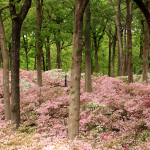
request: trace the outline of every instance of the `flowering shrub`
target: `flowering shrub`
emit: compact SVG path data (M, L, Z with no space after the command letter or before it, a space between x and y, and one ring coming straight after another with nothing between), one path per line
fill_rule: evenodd
M56 149L63 150L84 150L84 149L88 150L95 149L111 150L121 149L125 150L129 149L144 150L150 149L150 85L147 85L139 83L132 83L128 85L120 79L104 76L94 75L92 78L92 84L93 92L87 94L84 90L84 73L81 82L81 95L79 128L80 132L79 136L72 142L67 140L68 118L69 109L68 111L70 96L70 72L65 74L62 70L54 70L43 72L43 86L39 88L36 84L36 71L28 71L20 70L20 83L21 91L20 96L21 104L20 102L21 112L21 124L19 130L13 133L11 131L11 126L4 121L4 105L0 97L0 149L23 149L21 150L30 149L35 149L52 150ZM64 78L66 74L67 74L67 87L65 87ZM2 70L0 70L0 81L2 81ZM0 84L0 94L3 93L3 89Z

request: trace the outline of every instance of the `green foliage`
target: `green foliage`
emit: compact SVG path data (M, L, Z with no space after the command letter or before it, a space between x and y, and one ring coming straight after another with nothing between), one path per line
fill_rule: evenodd
M42 41L41 44L43 47L43 52L46 63L46 45L50 46L51 56L51 68L57 68L57 51L56 42L59 42L61 46L61 52L62 68L65 73L71 68L72 56L73 33L74 15L74 9L75 1L63 0L64 1L58 0L44 0L43 6L42 17L42 26L41 37ZM99 71L100 75L107 75L108 73L109 45L109 41L108 37L110 26L112 31L111 36L115 35L114 13L108 1L100 0L93 0L90 1L91 17L91 42L92 50L91 48L92 61L92 65L93 73L95 70L95 54L94 39L95 37L98 47L98 57ZM20 62L20 66L22 69L26 69L27 64L25 50L25 44L22 37L24 34L28 43L28 56L29 70L34 70L35 58L37 55L37 49L35 48L36 40L35 36L37 32L36 17L36 5L35 1L32 1L32 5L23 24L21 34ZM142 35L143 30L142 21L145 19L143 15L140 10L136 6L134 2L133 4L132 27L132 41L133 63L133 72L138 74L142 74L142 60L139 59L140 49L140 39ZM6 37L8 45L11 45L12 21L10 16L9 9L2 10L2 15ZM121 1L121 14L122 12L121 21L122 31L124 31L125 20L126 12L126 5L125 1ZM85 72L85 57L84 52L88 50L84 50L84 35L83 37L83 44L82 67L82 72ZM19 2L16 0L13 3L17 9L17 13L19 12L22 5L23 1ZM115 77L117 74L117 61L118 55L117 48L116 46L115 61ZM0 2L1 4L0 9L4 7L9 5L8 1L1 0ZM113 5L116 9L118 4L114 1ZM85 31L85 26L83 24L83 35ZM49 38L49 45L47 42L47 38ZM123 48L126 50L126 47Z

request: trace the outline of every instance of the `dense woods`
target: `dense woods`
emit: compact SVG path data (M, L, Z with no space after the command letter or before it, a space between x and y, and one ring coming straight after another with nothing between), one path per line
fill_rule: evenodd
M104 2L94 1L90 1L90 11L91 17L90 21L91 37L90 36L91 44L91 72L99 72L102 74L107 74L111 77L115 72L115 76L120 75L127 75L128 62L127 45L127 41L130 41L132 45L132 63L129 65L133 64L133 71L129 72L137 73L141 72L143 68L140 64L141 64L143 57L140 56L140 42L144 47L144 38L139 38L145 35L141 32L147 29L146 25L142 26L142 22L146 22L145 21L144 13L143 16L139 7L133 2L119 1L115 1L109 0ZM34 70L41 64L41 69L36 70L45 70L56 68L63 69L65 72L71 69L71 63L73 40L73 35L74 13L75 4L72 0L71 2L65 0L63 1L47 1L43 2L41 1L36 3L32 2L31 8L28 13L22 26L20 44L21 44L20 53L20 68L27 70ZM6 36L8 53L10 53L11 45L11 35L12 34L11 27L12 29L11 17L7 14L9 14L9 9L7 8L1 12ZM82 47L83 47L82 68L81 72L85 72L85 60L86 50L84 50L86 45L86 39L87 35L83 38L83 42ZM113 62L113 52L111 53L113 46L115 42L115 38L116 31L117 29L117 44L115 47L115 65ZM5 2L1 1L1 9L8 6L10 4ZM87 19L86 19L84 15L83 33L86 32L87 28L85 23ZM144 7L148 12L148 2L142 1ZM16 9L21 10L21 2L16 4ZM130 19L132 21L131 28L129 30L129 15L131 16ZM127 39L130 30L133 32L131 32L132 40ZM110 71L113 67L115 68L114 73L111 70L111 76ZM3 63L1 54L1 68ZM38 52L39 48L42 49L42 52ZM38 71L39 78L41 78L40 72ZM128 5L129 2L129 11L127 11ZM40 61L35 60L40 58ZM39 58L39 54L41 55Z
M36 109L44 109L43 106L47 102L42 93L46 85L45 92L49 89L63 87L65 92L64 97L66 96L65 102L57 105L58 111L61 107L63 111L67 111L67 130L65 134L69 140L74 140L80 133L81 129L86 134L99 126L103 126L101 132L111 131L115 134L120 134L122 127L109 126L107 123L108 120L113 122L114 113L121 113L120 120L124 122L132 119L127 115L131 115L125 107L127 105L124 99L133 99L138 95L141 104L141 99L148 100L143 102L142 108L146 115L136 113L144 120L145 126L139 127L137 134L141 131L150 130L147 120L150 118L149 113L149 92L144 90L144 86L149 89L148 76L150 63L149 50L150 4L150 0L71 0L38 0L34 1L30 0L19 1L13 0L6 1L0 0L0 69L3 70L2 75L3 79L0 85L0 97L4 99L4 118L6 125L11 119L11 131L21 130L23 120L22 111L22 97L25 97L21 90L21 85L23 81L23 74L20 76L21 71L27 74L28 79L24 76L32 92L35 92L31 85L35 83L38 97L38 103ZM81 128L82 113L86 116L83 111L84 107L88 108L87 102L90 102L89 98L93 93L96 95L95 91L101 92L96 84L101 84L104 82L99 77L103 78L109 88L109 83L113 87L108 95L103 93L105 98L116 88L116 91L121 87L120 91L113 94L118 95L122 92L126 95L120 103L116 102L120 106L115 106L115 101L111 105L111 99L108 100L108 104L104 102L107 108L98 104L89 113L96 113L100 110L105 119L102 119L100 124L96 122L92 125L87 127L84 123ZM143 84L141 84L144 94L131 92L134 88L137 89L138 85L132 86L135 76L141 76ZM51 94L49 98L55 98L63 95L62 89L56 89L59 91L58 96ZM121 147L125 149L134 145L136 140L131 144L122 143ZM127 85L114 77L125 79L126 78ZM53 74L62 74L54 81L48 77L54 78L58 76ZM41 112L39 112L35 120L39 120ZM118 82L118 88L112 84ZM37 126L37 122L29 125ZM65 121L66 117L62 111L63 116ZM133 116L137 119L138 118L135 113ZM130 98L128 97L127 90L130 94ZM102 98L98 103L103 102ZM48 76L48 73L54 72L53 73ZM88 94L83 95L83 91ZM103 120L106 124L102 125ZM33 77L36 72L36 78ZM58 118L61 118L61 112ZM103 110L108 113L104 114ZM89 119L86 117L85 122ZM55 73L55 68L58 69ZM63 80L69 83L64 83ZM104 78L107 76L111 78ZM128 128L126 131L129 132ZM106 88L104 84L104 89Z

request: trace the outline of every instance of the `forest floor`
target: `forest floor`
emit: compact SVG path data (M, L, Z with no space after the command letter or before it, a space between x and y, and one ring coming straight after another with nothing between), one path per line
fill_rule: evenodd
M12 132L9 123L6 124L4 120L4 104L2 96L0 99L0 150L41 150L56 150L54 149L63 150L136 150L146 150L150 149L150 85L136 82L129 84L125 83L121 79L104 76L94 75L92 77L92 88L93 92L89 93L84 91L84 74L82 74L81 87L80 119L80 135L72 142L67 140L68 117L69 111L68 111L70 95L69 97L70 89L70 72L67 73L67 87L64 86L65 74L60 70L54 69L56 70L47 71L43 73L43 86L39 88L36 84L37 79L36 76L36 71L30 71L20 70L20 91L21 123L20 127L17 132ZM3 79L2 74L2 68L0 71L0 95L3 95L2 81Z

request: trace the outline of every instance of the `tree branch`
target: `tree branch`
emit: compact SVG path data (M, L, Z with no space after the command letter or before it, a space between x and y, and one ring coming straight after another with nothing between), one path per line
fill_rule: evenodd
M85 10L87 3L88 5L89 0L82 0L80 6L80 7L79 11L80 9L79 14L83 14Z
M143 13L148 23L148 24L150 28L150 13L146 6L143 2L142 0L134 0L135 4L136 3Z
M2 7L4 8L0 9L0 13L4 10L8 8L9 8L9 6L5 6L7 7Z
M31 1L33 0L25 0L23 5L19 14L19 16L22 21L24 20L30 7L31 7Z
M11 17L13 16L17 16L15 5L13 4L14 0L9 0L9 6Z

